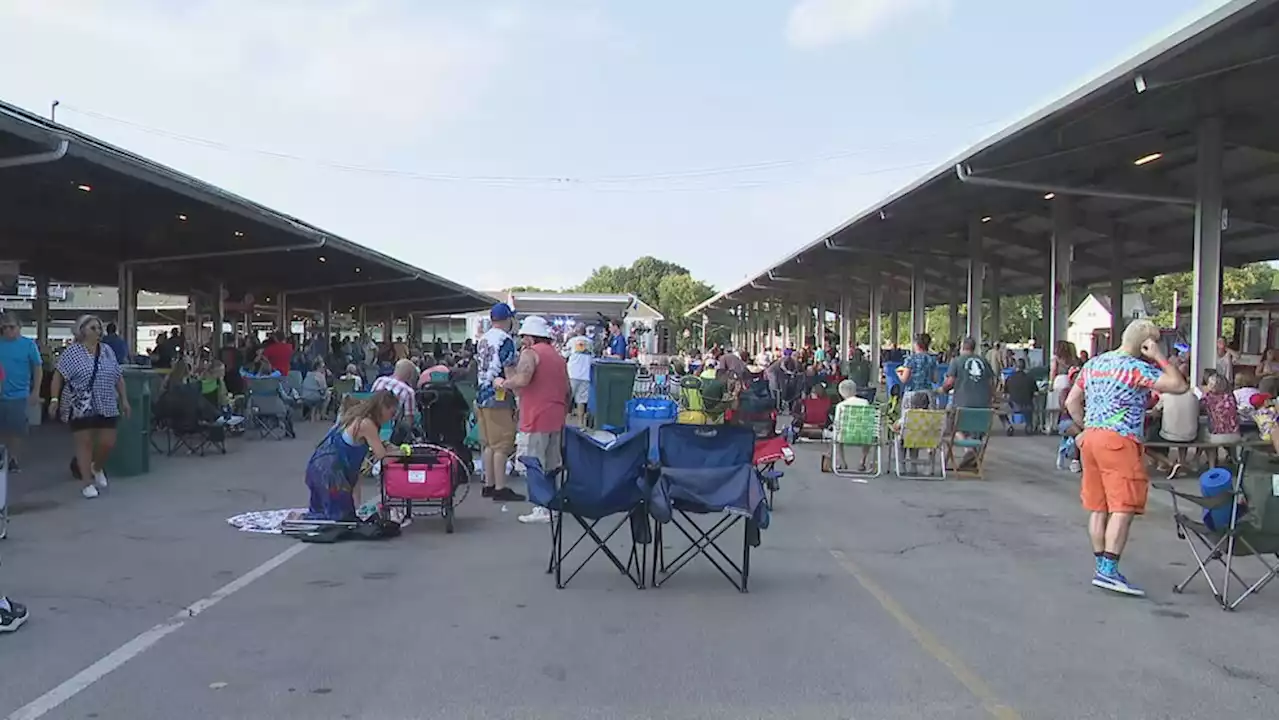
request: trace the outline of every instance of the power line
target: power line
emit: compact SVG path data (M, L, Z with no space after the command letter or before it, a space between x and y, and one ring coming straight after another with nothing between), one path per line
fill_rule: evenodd
M87 109L61 104L61 109L83 116L129 127L146 134L223 152L252 154L278 160L316 165L337 171L420 181L451 183L473 183L496 187L552 189L583 188L606 191L638 192L697 192L752 189L774 185L779 181L747 180L731 185L716 187L700 186L634 187L646 183L696 180L723 176L767 172L785 168L833 162L920 142L924 137L897 140L879 145L802 158L785 159L663 172L578 177L568 176L467 175L463 174L429 173L363 165L297 155L280 151L240 146L154 127ZM931 162L914 162L845 174L841 177L862 177L927 166ZM987 122L970 127L975 129L995 124Z

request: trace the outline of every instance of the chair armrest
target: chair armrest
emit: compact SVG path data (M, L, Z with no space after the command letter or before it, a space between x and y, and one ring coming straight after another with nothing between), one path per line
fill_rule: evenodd
M1206 509L1213 509L1228 504L1241 493L1235 492L1226 492L1207 498L1203 496L1179 491L1170 483L1152 483L1152 487L1170 492L1174 497L1186 500Z

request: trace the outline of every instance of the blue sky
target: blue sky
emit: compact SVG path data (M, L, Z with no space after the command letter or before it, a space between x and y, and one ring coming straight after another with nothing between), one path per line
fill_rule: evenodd
M689 1L519 0L433 2L406 0L58 0L10 0L0 5L0 98L42 113L58 98L58 120L442 275L485 290L518 284L558 287L578 282L600 264L624 264L646 253L684 265L721 288L809 241L978 140L1025 115L1222 3L1188 0L1046 2L1019 0L711 0Z

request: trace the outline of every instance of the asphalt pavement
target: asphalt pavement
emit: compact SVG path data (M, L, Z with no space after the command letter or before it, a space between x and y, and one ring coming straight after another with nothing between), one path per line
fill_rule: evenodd
M996 438L986 481L930 482L878 478L864 485L818 472L818 446L802 445L778 495L773 523L753 557L750 593L740 594L701 560L660 588L637 591L606 562L593 562L563 591L545 574L549 529L516 522L524 504L496 505L474 493L461 506L455 535L426 518L394 540L321 546L234 531L224 519L242 511L304 505L303 466L323 428L303 425L299 441L233 440L228 456L157 458L150 476L117 480L98 501L80 500L51 439L24 473L10 538L1 543L0 589L29 604L33 619L19 632L0 637L0 717L65 719L362 718L526 719L699 718L1162 718L1277 717L1277 625L1275 587L1230 613L1218 609L1201 580L1180 596L1169 590L1194 564L1160 500L1136 524L1124 572L1150 591L1147 599L1120 598L1089 586L1092 567L1074 475L1053 470L1053 442L1043 438Z

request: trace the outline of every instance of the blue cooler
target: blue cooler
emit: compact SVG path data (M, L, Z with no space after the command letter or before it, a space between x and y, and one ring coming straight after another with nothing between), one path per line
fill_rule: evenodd
M883 361L883 369L885 380L886 395L895 387L901 383L895 371L901 366L901 363L892 361Z
M1203 473L1200 477L1201 495L1206 498L1214 497L1232 492L1233 486L1233 475L1230 470L1223 468L1214 468ZM1228 503L1218 507L1204 510L1202 520L1209 529L1218 530L1229 528L1231 519L1232 505Z
M628 401L626 408L626 430L630 432L649 427L649 460L658 463L658 435L660 426L676 422L679 410L678 405L674 400L663 398L636 398Z

